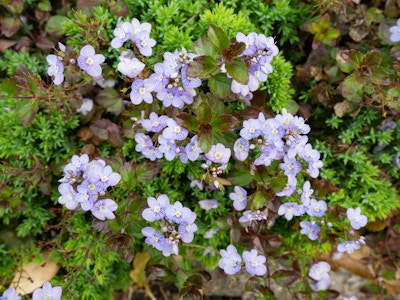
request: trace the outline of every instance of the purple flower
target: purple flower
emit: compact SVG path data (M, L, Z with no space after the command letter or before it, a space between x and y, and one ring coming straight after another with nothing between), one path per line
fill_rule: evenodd
M64 78L64 67L62 63L62 58L58 56L50 54L46 58L47 61L49 65L47 72L48 75L51 76L53 81L55 85L59 85L63 82Z
M141 230L142 234L146 237L145 241L148 245L152 246L157 249L157 250L162 251L162 245L165 241L165 237L162 234L151 227L146 227Z
M177 154L177 150L176 152L177 147L176 143L171 139L172 140L167 139L162 135L161 134L158 138L159 143L160 143L159 147L159 151L164 154L164 157L169 161L173 160L176 156Z
M148 119L143 120L141 124L147 131L155 132L159 132L164 128L167 126L166 122L169 118L166 116L158 116L155 112L151 112Z
M88 114L93 108L93 100L92 100L88 98L83 98L82 100L82 104L76 111L80 113L84 116Z
M219 261L219 267L224 270L225 274L232 275L240 271L241 267L241 261L242 261L241 257L237 252L236 247L232 245L228 245L227 250L222 249L221 248L220 253L222 257Z
M236 141L233 148L236 160L243 161L248 157L250 147L249 142L249 141L243 138L240 138L236 140Z
M106 166L102 171L97 174L96 179L94 183L99 190L104 191L110 186L115 186L120 181L121 177L121 175L112 171L112 169L110 166Z
M240 132L240 136L245 139L248 140L250 140L257 137L261 134L261 127L262 125L258 119L248 119L250 120L245 120L243 123L243 127Z
M289 157L285 155L284 158L284 162L279 165L280 169L283 170L285 175L288 176L294 176L300 171L302 167L300 163L294 159L290 159Z
M130 97L132 103L136 105L139 105L143 101L149 104L153 103L153 97L151 93L152 91L152 87L151 83L147 80L137 79L132 83Z
M317 263L316 263L311 266L308 274L311 278L317 281L324 279L328 279L330 278L328 273L331 269L330 265L326 262L322 261Z
M282 191L278 193L276 193L276 195L281 197L284 196L288 196L292 195L296 188L297 181L295 176L287 176L288 180L286 185Z
M188 222L192 217L192 212L189 208L183 207L183 206L180 201L176 201L173 205L169 205L166 209L166 216L171 220L177 224L180 224L184 222Z
M317 178L319 174L319 169L322 168L323 164L322 161L318 160L316 160L311 163L310 162L306 171L312 178Z
M45 282L41 289L40 287L34 291L32 295L32 300L49 300L47 299L56 300L60 300L61 298L62 292L62 288L59 286L52 287L52 286L49 282Z
M181 70L182 78L182 84L186 90L186 88L192 88L190 89L196 88L200 86L202 82L200 78L193 78L189 77L186 73L186 71L188 67L187 65L184 65Z
M185 150L187 156L189 160L194 161L196 161L199 157L202 150L199 145L197 139L198 139L197 135L195 135L191 138L191 142L190 142L186 145Z
M265 211L261 211L257 210L256 212L248 210L244 212L242 217L239 218L239 222L242 223L250 223L248 224L249 226L254 222L260 222L264 220L267 220L267 215L266 217Z
M277 152L273 149L265 149L261 152L260 156L255 159L254 164L255 165L260 165L269 166L272 162L274 160L277 158Z
M234 193L230 193L229 195L230 199L234 201L233 205L235 209L235 210L240 211L244 210L246 208L247 202L247 191L241 187L239 186L235 186L234 189Z
M137 143L137 145L135 147L135 151L140 152L142 152L145 148L153 146L153 142L152 142L151 138L143 133L137 133L135 136L135 140Z
M321 200L322 201L317 201L316 199L312 198L309 205L306 209L307 214L310 216L321 217L324 215L327 208L327 205L325 201Z
M97 175L102 172L104 168L106 165L105 161L101 160L102 159L99 159L91 161L86 167L83 175L84 179L86 179L92 183L93 181L97 179Z
M284 137L285 133L285 129L282 125L278 120L274 118L275 119L269 119L265 121L265 125L263 125L262 130L264 135L268 136L268 140L275 141L280 140ZM259 115L259 120L260 118L261 112Z
M259 86L259 82L257 78L254 76L250 74L249 73L248 79L249 77L248 84L246 85L242 84L236 81L237 80L232 80L231 89L232 92L236 94L238 94L244 97L246 97L249 93L257 90Z
M163 153L157 148L153 146L148 146L150 147L145 147L142 151L142 152L144 156L152 161L154 161L158 158L162 158L163 157Z
M298 153L300 157L309 163L311 163L315 161L318 161L320 157L320 153L316 150L312 149L312 148L311 144L306 144L306 145L298 150Z
M98 219L100 220L111 219L115 219L114 211L117 210L118 206L116 202L110 199L102 199L104 200L100 200L94 204L94 205L91 209L92 214Z
M196 218L196 213L192 212L189 218L183 222L179 224L178 228L178 232L179 232L181 236L181 240L186 243L190 243L192 242L194 238L194 234L198 229L197 225L194 222Z
M77 60L78 61L78 65L82 70L86 71L89 75L93 77L97 77L101 75L102 74L102 70L100 66L100 64L104 62L105 61L105 57L101 54L96 54L94 48L90 45L84 45L80 51L80 54Z
M142 55L147 56L151 56L152 54L152 47L154 47L156 43L156 42L154 39L150 38L149 32L142 30L136 37L135 43L139 50Z
M223 145L223 144L219 143L216 145L212 145L210 151L206 153L206 158L212 162L217 163L225 164L229 161L231 154L231 149L227 148Z
M360 249L361 246L359 242L351 241L344 241L346 242L339 243L337 247L338 252L347 252L348 254L352 254L356 249Z
M79 203L76 199L76 197L77 193L69 183L61 183L58 188L58 192L59 191L61 195L58 199L59 204L65 204L65 205L69 210L73 210L77 207Z
M120 62L118 64L118 71L127 76L131 78L134 78L140 74L143 70L145 68L145 64L144 64L136 58L135 59L133 51L130 50L122 52L119 58Z
M201 200L198 202L201 208L207 211L211 209L219 207L218 206L218 201L214 199L204 199L206 200Z
M82 184L77 187L78 194L76 196L75 200L79 202L80 203L83 210L86 211L90 210L93 206L94 202L96 201L98 197L97 193L93 192L92 190L88 188L88 185L82 185Z
M366 216L361 214L361 210L359 206L355 209L351 208L347 209L347 213L346 211L347 216L350 221L350 223L353 228L353 229L358 230L366 225L368 221Z
M156 199L153 197L149 197L148 196L147 201L149 208L146 208L142 213L142 217L146 220L151 222L157 220L161 220L166 214L165 210L170 204L168 196L164 194L162 194Z
M331 279L329 278L325 279L322 279L318 281L317 281L311 285L311 287L314 291L327 290L331 283Z
M355 296L350 296L352 297L343 297L343 300L357 300L359 299Z
M301 194L301 198L302 204L306 207L308 207L309 206L311 202L311 198L310 198L314 191L315 190L311 189L311 186L309 181L306 181L303 186L303 188L300 192Z
M187 137L188 133L188 131L184 128L178 125L174 120L170 119L166 120L167 128L165 128L162 134L166 139L179 140L183 140Z
M113 33L114 33L115 38L111 41L111 46L116 49L120 48L123 44L126 41L131 38L131 37L133 33L133 27L131 23L127 22L123 22L119 27L115 28Z
M253 32L247 35L246 37L243 33L239 32L236 36L236 41L245 43L246 47L242 55L247 56L253 56L256 52L257 49L255 45L257 38L257 34Z
M316 224L313 222L305 221L301 221L300 224L301 229L300 233L303 234L307 235L310 240L317 240L318 238L318 234L320 231L320 227Z
M2 296L0 296L0 300L21 300L22 298L22 297L17 295L16 290L13 288L7 288L9 289L5 290Z
M139 33L143 31L145 31L149 33L150 35L151 29L151 24L146 22L142 24L140 24L140 22L138 19L134 18L131 22L131 23L133 27L133 34L131 37L132 41L135 42L136 42L136 38Z
M283 216L281 215L285 215L285 218L290 221L291 219L292 221L293 216L300 216L304 214L305 210L303 206L293 202L287 202L282 204L281 204L278 210L278 215Z
M249 274L253 275L262 276L266 274L267 270L265 265L264 265L266 261L266 257L261 255L258 255L257 250L253 249L249 252L250 251L244 251L242 255L246 270Z
M393 42L399 42L400 40L400 19L398 19L395 26L390 27L389 30L391 34L390 39Z
M154 71L155 73L151 75L148 79L151 83L155 92L159 92L165 88L169 81L169 77L166 73L165 69L166 69L165 65L161 63L156 63L154 66ZM159 99L158 95L157 98Z

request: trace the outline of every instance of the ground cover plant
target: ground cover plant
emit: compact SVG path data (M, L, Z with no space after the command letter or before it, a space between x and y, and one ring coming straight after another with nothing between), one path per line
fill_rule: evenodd
M35 1L1 0L0 70L0 157L1 161L0 204L0 299L114 299L131 288L144 290L149 299L159 298L151 287L155 284L173 286L181 299L200 299L216 268L233 280L240 274L249 274L245 289L257 299L396 299L400 291L399 254L400 248L399 206L400 130L399 125L399 76L400 6L392 1L182 1ZM369 280L361 289L343 294L331 287L331 274L340 267Z

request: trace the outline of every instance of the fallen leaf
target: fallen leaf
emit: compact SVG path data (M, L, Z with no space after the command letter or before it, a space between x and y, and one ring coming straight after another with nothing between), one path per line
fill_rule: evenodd
M137 284L141 287L147 286L148 285L148 281L145 272L146 265L150 258L150 255L146 252L139 252L141 253L137 253L134 259L133 264L133 269L130 273L130 278Z
M47 256L44 261L40 264L32 262L27 264L23 266L21 272L15 274L10 287L12 287L16 289L17 294L22 296L28 294L32 293L36 289L42 287L44 283L51 280L55 276L59 269L58 265Z

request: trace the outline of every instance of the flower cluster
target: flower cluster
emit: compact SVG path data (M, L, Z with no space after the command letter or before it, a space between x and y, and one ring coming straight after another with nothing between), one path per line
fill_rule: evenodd
M265 265L266 257L262 255L258 255L257 250L253 249L250 251L244 251L241 258L236 249L234 245L229 245L226 250L222 249L219 251L222 257L219 261L219 267L224 270L225 274L232 275L240 271L242 266L242 258L247 272L252 275L262 276L266 274L267 270Z
M119 21L117 26L114 30L114 37L111 42L111 46L116 49L120 49L125 42L130 41L134 44L142 55L147 56L152 56L152 47L154 47L156 43L155 39L150 38L151 28L151 23L145 23L141 24L135 17L131 22L123 22Z
M132 88L130 98L133 104L137 105L143 102L143 101L149 104L153 102L153 96L154 96L163 103L163 106L168 107L172 106L178 108L182 108L185 104L189 105L193 103L196 93L195 89L201 85L201 80L198 78L191 78L186 72L189 62L197 55L187 52L183 47L181 51L175 50L174 54L167 51L164 55L164 62L155 64L154 69L154 73L145 79L136 79L132 84Z
M330 286L331 280L328 273L331 269L330 265L326 262L323 261L316 263L311 266L308 275L317 282L311 285L314 291L325 290Z
M368 220L366 216L361 214L361 210L358 206L356 209L351 208L347 209L346 215L350 222L351 227L355 230L358 230L367 225ZM361 244L366 244L365 239L362 235L358 240L355 240L345 241L338 244L337 249L340 252L346 252L349 254L351 254L356 250L361 248ZM354 235L354 231L350 231L350 235Z
M191 243L194 237L194 233L199 229L194 222L196 218L196 214L188 208L183 206L181 202L177 201L173 204L170 204L170 201L167 195L163 194L156 199L153 197L148 197L147 201L148 207L142 212L142 216L146 221L153 222L157 221L156 225L160 227L160 232L151 227L146 227L142 229L142 234L146 237L145 242L163 253L164 256L169 256L172 254L178 255L179 250L178 247L180 241L187 243Z
M399 42L400 40L400 19L398 19L395 26L390 27L389 30L391 34L390 39L393 42Z
M80 49L80 53L77 59L78 65L81 69L91 76L97 81L102 79L102 70L100 65L105 61L105 57L101 54L96 54L95 49L90 45L85 45ZM61 85L64 80L64 69L63 58L62 56L50 54L46 58L49 65L47 73L52 79L55 85ZM60 49L59 53L60 52L63 56L66 48L62 43L58 43ZM71 64L75 63L75 59L71 59Z
M32 300L47 300L49 299L54 300L60 300L61 298L62 292L62 288L59 286L52 287L52 286L49 282L45 282L42 288L38 288L33 292L32 296ZM23 298L20 296L18 296L16 291L14 288L10 288L6 290L5 290L2 296L0 296L0 300L20 300Z
M242 60L248 63L249 67L248 72L248 83L245 85L233 80L231 87L232 92L238 94L245 99L252 99L252 92L257 90L260 82L264 82L267 80L268 74L272 72L273 68L271 64L273 57L277 55L279 51L278 47L275 44L273 37L267 37L263 34L258 34L253 32L247 35L247 36L239 32L236 37L236 41L245 43L246 48L242 54Z
M90 211L98 220L112 219L116 218L113 212L119 207L116 202L108 198L103 198L108 188L115 185L120 181L121 177L118 173L113 172L110 166L106 165L104 161L100 159L89 161L87 153L80 156L75 155L71 158L71 162L64 167L64 177L59 180L60 184L58 188L61 195L58 200L59 203L64 204L69 210L75 210L79 204L84 211Z

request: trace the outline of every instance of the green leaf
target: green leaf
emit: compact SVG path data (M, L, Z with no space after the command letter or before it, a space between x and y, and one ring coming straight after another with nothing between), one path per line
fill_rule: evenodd
M43 11L50 11L52 7L51 8L51 4L49 0L43 0L38 3L38 8Z
M186 71L187 75L193 78L205 78L209 77L211 73L215 71L217 68L217 64L215 58L208 56L202 55L204 56L199 56L194 58L188 65L188 67Z
M183 120L183 127L191 131L193 131L197 132L199 124L199 123L196 117L190 114L190 113L183 112L179 114L178 113L177 118Z
M224 31L219 27L214 24L210 24L208 28L208 37L213 47L216 51L220 52L224 49L229 47L230 43L228 37Z
M228 78L225 74L221 73L220 73L213 76L208 79L208 88L209 86L211 92L218 98L222 98L223 99L228 98L231 94L231 87L232 79Z
M340 85L341 92L343 97L348 100L352 101L357 102L361 101L363 97L363 86L356 83L354 74L352 74L345 78L345 79Z
M271 181L268 186L270 188L276 193L282 191L285 187L287 183L287 177L285 176L280 176L271 180Z
M377 49L372 49L366 53L364 58L361 64L368 68L372 68L370 69L376 68L380 65L381 61L381 52Z
M123 100L121 96L118 91L112 88L106 88L102 90L101 90L96 97L95 100L97 102L102 106L109 112L115 113L116 115L120 114L123 108Z
M228 178L233 184L241 186L247 186L252 182L253 178L250 173L250 170L247 168L243 166L242 168L237 168L237 170L231 173L229 177Z
M202 124L200 124L200 130L198 134L198 142L201 149L206 153L209 151L210 151L212 144L213 146L214 138L211 130L211 126L207 127L205 126L203 129Z
M2 18L0 19L1 31L6 37L12 37L18 30L21 24L20 20L18 18L14 18L10 17L8 18Z
M39 101L37 100L31 100L33 101L27 100L22 100L18 103L17 107L16 112L17 117L21 123L25 126L27 126L31 124L35 117L39 109Z
M66 17L61 15L55 15L51 17L50 17L46 24L45 29L45 30L48 34L52 36L59 37L63 35L65 33L63 28L62 23L70 20Z
M132 190L136 185L137 184L136 179L134 168L131 162L125 162L121 167L119 170L119 172L121 176L121 182L126 183L127 187L128 190Z
M196 111L197 116L197 120L201 123L209 123L209 122L212 118L212 112L208 104L204 102L200 104Z
M253 201L253 206L254 204L255 209L259 209L264 206L267 202L267 198L263 190L257 189L256 193L255 193Z
M232 63L225 62L225 66L227 71L229 75L231 75L233 79L242 84L246 85L248 82L248 69L245 63L241 61L241 60L237 58L238 59L234 59Z
M336 56L336 59L338 63L340 68L343 72L348 73L352 72L354 70L359 68L363 59L363 54L360 52L356 50L350 49L352 50L347 50L339 51Z
M297 271L293 270L278 270L271 276L275 281L278 285L285 287L289 286L290 285L296 281L299 277L299 273Z
M4 79L0 86L0 90L6 94L7 96L11 98L16 96L18 93L19 88L18 87L16 84L15 80L12 78L6 78L8 79Z
M219 131L223 132L226 131L230 131L236 128L238 121L234 116L227 114L223 114L212 119L211 124L213 128L214 131Z
M393 279L395 275L395 271L392 269L388 269L390 270L383 270L382 273L382 277L387 280L389 280Z

